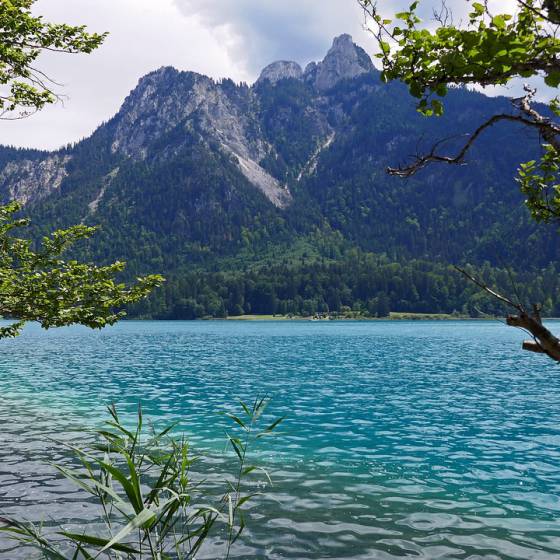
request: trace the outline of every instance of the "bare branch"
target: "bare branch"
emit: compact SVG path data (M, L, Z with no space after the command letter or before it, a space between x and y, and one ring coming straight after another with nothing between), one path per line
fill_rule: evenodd
M442 0L439 10L436 10L436 8L433 8L432 16L433 20L440 24L441 26L445 27L449 26L453 26L453 15L445 0Z
M528 351L545 354L555 361L560 362L560 340L555 336L542 324L541 313L541 306L533 303L533 313L529 314L521 303L517 304L510 299L491 288L485 283L462 268L457 266L453 267L482 290L503 303L511 307L517 311L520 315L509 315L506 319L506 324L520 329L533 336L533 341L524 341L522 348Z
M454 265L454 268L468 279L484 291L500 301L522 313L526 312L521 304L517 304L508 298L500 294L492 289L479 279L478 279L462 268Z
M465 163L465 156L482 133L495 124L502 121L516 122L528 127L537 129L543 138L560 153L560 126L548 118L543 116L534 109L530 104L535 91L525 85L527 93L524 97L510 100L515 107L526 116L505 113L494 115L482 124L470 135L468 140L455 156L439 155L437 150L443 141L436 143L428 154L415 156L415 160L412 164L395 168L391 167L386 169L389 174L401 177L409 177L415 174L432 162L440 162L450 164L461 165Z
M529 3L523 0L517 0L517 3L529 10L544 20L554 25L558 25L558 21L550 14L550 9L548 9L549 14L535 7Z
M547 354L544 350L537 342L533 341L524 341L522 345L522 349L528 351L537 353L542 354Z

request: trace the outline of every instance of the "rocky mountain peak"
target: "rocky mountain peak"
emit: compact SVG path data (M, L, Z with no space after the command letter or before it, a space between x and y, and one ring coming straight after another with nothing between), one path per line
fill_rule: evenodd
M145 76L125 101L115 121L113 128L112 152L138 160L156 156L169 159L186 146L193 133L208 150L216 149L211 144L230 156L246 179L265 194L273 204L279 207L287 206L292 199L288 189L259 165L271 150L269 144L263 136L255 116L253 92L229 81L219 83L208 77L192 72L181 72L171 68L162 68ZM303 73L296 63L283 62L274 64L262 74L272 81ZM160 142L158 149L153 149L154 142Z
M266 80L269 80L272 84L276 84L280 80L289 78L302 79L303 73L301 66L297 63L292 61L277 61L265 67L256 83L261 83Z
M342 50L351 49L357 46L353 43L352 35L346 33L338 36L333 39L333 44L331 50Z
M180 71L170 66L164 66L142 77L127 97L117 115L104 126L109 150L117 158L128 158L133 161L170 161L193 141L209 152L217 150L228 155L249 182L263 192L274 205L281 208L288 207L292 200L288 185L288 177L283 169L286 147L275 139L278 134L283 140L293 126L291 119L304 118L306 123L306 158L298 172L301 177L315 169L318 154L332 142L334 132L320 106L322 94L343 79L349 79L373 70L373 66L367 54L353 42L349 34L335 38L330 50L321 62L308 64L304 72L297 62L283 60L272 63L263 70L256 84L268 82L274 85L285 79L305 80L312 91L304 111L296 116L291 107L280 106L274 116L264 121L262 115L263 97L270 94L267 88L251 88L235 84L231 80L219 81L195 72ZM0 169L0 186L10 197L29 203L48 195L61 185L70 172L67 168L73 155L48 154L39 162L18 160ZM94 212L104 192L104 179L97 195L89 209Z
M323 61L317 64L311 64L306 69L305 78L313 83L318 90L323 91L330 89L339 81L343 79L350 79L365 73L374 71L374 67L370 58L364 50L353 42L352 37L346 33L335 38L331 47Z
M192 72L181 72L171 67L163 67L141 78L136 88L129 94L116 117L112 150L133 158L142 158L146 156L148 144L171 130L200 107L203 102L218 89L211 78Z

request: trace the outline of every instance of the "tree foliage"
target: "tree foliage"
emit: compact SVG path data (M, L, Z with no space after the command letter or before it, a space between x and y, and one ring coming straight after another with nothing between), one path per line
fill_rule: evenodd
M14 232L28 225L28 220L15 217L21 207L16 201L0 207L0 314L4 317L16 318L18 322L0 328L0 338L17 336L26 321L37 321L45 328L63 326L79 323L95 329L112 324L125 315L123 307L141 299L162 283L163 277L156 275L141 277L131 287L119 282L115 278L124 270L124 263L118 261L107 266L97 266L72 260L62 260L61 255L76 242L90 237L97 228L80 225L57 231L43 238L41 247L35 251L31 240L14 236ZM89 34L83 26L47 23L30 12L35 0L3 0L0 4L0 84L5 87L0 90L0 118L22 118L56 100L56 96L51 87L52 81L34 65L42 51L73 53L90 53L103 42L106 34Z
M165 286L152 296L129 309L130 315L147 318L188 320L209 317L221 318L255 314L259 315L330 316L334 318L357 317L387 317L390 312L405 314L444 314L475 317L490 315L498 316L503 313L503 306L488 294L481 293L474 284L465 282L452 266L424 260L409 259L405 262L394 262L383 256L353 250L334 259L306 257L282 262L278 260L256 265L236 263L220 271L186 270L169 274ZM542 316L560 316L560 279L557 266L551 265L539 272L515 273L493 267L487 263L481 266L464 265L465 269L496 290L506 290L515 285L517 298L526 304L535 301L543 301Z
M531 160L520 165L518 180L522 192L527 198L527 204L531 211L532 218L539 222L549 222L557 218L560 213L560 159L554 147L550 145L543 146L544 153L540 160Z
M57 100L57 95L53 90L53 81L36 66L36 61L42 52L47 51L70 53L90 53L102 43L107 34L87 33L85 26L73 26L65 24L46 23L42 17L33 15L31 9L36 0L1 0L0 9L0 117L11 119L24 117Z
M15 217L20 207L17 202L0 207L0 315L15 318L19 321L0 330L0 338L16 336L26 321L37 321L45 328L64 326L79 323L92 328L99 328L113 324L124 315L123 306L136 302L146 296L163 281L162 277L155 275L138 278L136 283L130 286L118 282L115 277L124 269L124 263L119 262L106 266L98 266L60 258L62 253L79 240L89 238L96 228L80 225L64 230L58 230L44 238L40 248L34 251L32 241L14 235L15 231L28 225L28 220Z
M471 11L464 25L454 25L452 14L445 7L434 15L438 25L432 30L423 25L418 13L420 2L414 1L407 10L396 14L394 19L385 19L379 11L377 4L369 0L358 0L371 19L373 32L381 49L378 56L383 66L382 78L386 81L397 79L403 81L408 87L411 95L418 99L418 110L427 116L443 114L445 97L450 87L462 85L503 86L518 78L542 78L547 86L557 89L560 84L560 47L558 9L555 2L547 0L516 0L515 10L492 13L487 2L469 1ZM523 191L527 196L527 204L534 216L546 221L560 217L560 207L557 186L557 173L551 174L550 161L560 162L560 127L553 117L560 115L558 96L550 100L548 113L534 106L536 90L525 84L525 95L512 101L511 111L495 114L479 126L455 155L441 154L441 142L428 153L418 155L412 163L389 170L395 175L410 176L432 161L461 165L475 140L488 128L502 121L515 122L537 131L542 141L544 155L541 164L535 162L522 166L520 181ZM542 188L537 185L546 177L547 188Z
M422 26L417 11L420 1L413 2L408 10L395 14L396 22L382 18L370 0L364 0L363 4L371 13L378 27L376 34L380 40L381 50L379 57L383 63L383 74L386 80L399 79L407 84L412 95L419 99L419 108L427 114L441 113L442 103L428 103L434 95L441 98L445 96L448 86L458 84L505 85L515 77L529 78L536 75L542 75L546 84L555 88L560 84L560 40L555 33L558 22L552 19L546 1L533 0L517 1L516 13L491 13L486 2L470 2L471 8L466 27L455 26L449 12L437 14L439 25L433 32Z
M423 25L418 13L420 2L415 0L408 9L395 15L395 21L383 18L373 0L359 0L367 15L371 17L372 29L380 48L379 58L383 66L382 76L385 81L399 79L407 85L411 95L418 99L417 109L426 116L442 115L444 110L443 100L450 87L473 84L481 86L497 85L503 86L518 78L541 78L548 87L557 88L560 84L560 7L557 0L516 0L512 11L491 12L488 1L469 1L470 11L466 23L455 25L451 14L444 3L441 11L435 14L436 28L432 30ZM543 152L540 162L533 160L520 164L518 180L533 218L544 223L560 218L560 126L554 118L560 116L560 102L557 96L550 100L547 112L534 104L536 89L525 83L523 96L512 100L511 111L492 115L472 133L465 144L454 155L441 154L441 141L426 154L418 154L411 164L388 170L392 174L409 177L430 163L462 164L473 144L485 130L499 122L515 122L538 132ZM560 340L543 326L540 305L534 304L530 307L498 293L482 281L465 272L466 276L484 291L515 310L518 314L508 316L507 323L529 332L534 340L524 343L524 349L545 354L560 362Z

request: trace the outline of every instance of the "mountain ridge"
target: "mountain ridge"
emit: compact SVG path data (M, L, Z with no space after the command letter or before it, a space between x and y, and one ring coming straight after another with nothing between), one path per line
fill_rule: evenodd
M329 89L342 79L350 79L373 69L372 63L363 50L352 42L350 35L343 35L333 40L333 45L322 62L309 64L305 71L295 62L274 62L265 69L253 86L242 88L241 99L232 100L228 93L231 80L217 81L196 72L178 70L170 66L164 66L143 76L125 100L116 115L101 127L114 128L110 151L137 159L144 159L147 154L147 138L151 142L189 118L199 119L204 133L214 132L223 149L239 160L239 168L249 181L263 192L279 208L290 203L289 190L258 164L272 147L252 134L255 124L240 114L236 102L252 103L251 91L265 80L275 83L279 80L293 78L313 82L319 91ZM0 173L0 192L25 204L44 198L56 190L67 175L66 167L73 156L57 156L63 149L54 151L41 163L39 172L30 164L4 167ZM180 82L181 88L175 87L162 105L154 99L160 97L168 82ZM278 74L278 68L286 64L289 70L284 69Z
M419 115L405 87L400 83L383 84L368 55L346 35L336 38L324 59L303 69L296 63L282 60L266 67L252 86L227 79L217 81L198 73L163 67L141 78L115 116L80 143L51 153L0 149L0 196L5 200L19 196L35 223L34 235L39 236L54 228L82 222L101 225L98 236L76 255L104 262L122 258L129 262L129 275L161 271L173 280L193 269L215 271L239 262L248 268L258 261L273 266L297 254L301 264L311 259L337 260L353 250L385 256L391 262L466 262L503 268L504 263L524 273L558 262L558 248L553 232L532 223L513 179L518 163L532 154L516 140L516 129L504 127L488 131L473 148L471 165L457 168L433 166L408 181L387 176L384 169L436 140L465 132L492 113L510 110L508 101L461 89L449 91L445 117L428 119ZM410 310L411 302L402 298L394 304ZM452 151L461 139L450 139L447 148ZM169 302L179 298L169 287ZM534 153L539 149L535 136Z

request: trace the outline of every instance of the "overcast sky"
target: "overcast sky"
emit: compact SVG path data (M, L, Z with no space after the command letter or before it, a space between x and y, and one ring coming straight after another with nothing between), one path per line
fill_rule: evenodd
M40 60L40 68L62 85L56 90L66 96L64 103L49 107L26 120L0 123L0 144L53 149L87 136L102 122L112 117L141 76L163 65L171 65L182 70L193 70L216 78L230 77L236 81L253 82L266 64L278 59L295 60L303 64L323 57L335 36L345 32L352 34L354 40L372 54L374 42L364 29L362 15L356 0L52 0L37 0L33 12L44 16L47 21L86 24L93 31L109 31L110 35L102 47L90 55L45 54ZM398 0L384 1L388 14L408 3ZM447 2L454 7L456 14L465 11L466 0L452 0ZM511 0L494 0L502 7Z

